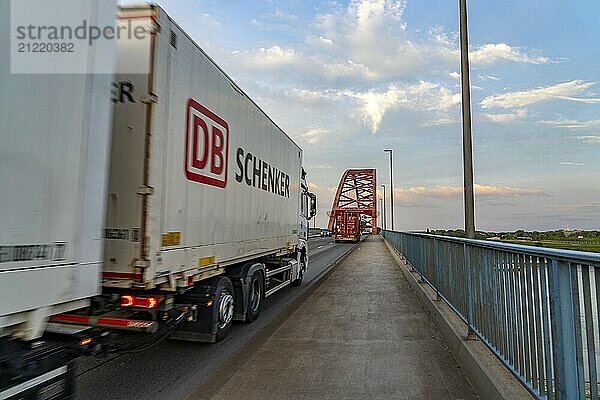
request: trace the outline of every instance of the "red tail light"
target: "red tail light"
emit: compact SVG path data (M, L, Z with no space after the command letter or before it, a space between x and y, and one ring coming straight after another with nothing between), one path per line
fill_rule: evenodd
M143 308L152 309L156 308L161 301L165 298L161 296L144 297L140 297L131 295L122 295L121 298L121 304L120 302L121 307L128 307Z

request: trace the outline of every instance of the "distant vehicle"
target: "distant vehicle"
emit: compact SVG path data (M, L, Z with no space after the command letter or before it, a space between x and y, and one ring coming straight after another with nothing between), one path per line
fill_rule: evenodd
M322 232L321 228L309 228L309 237L313 237L322 236Z
M330 237L334 234L328 229L322 229L320 234L322 238L323 237Z
M360 211L352 210L340 210L336 215L336 219L335 242L341 242L345 241L350 242L358 242L360 238Z

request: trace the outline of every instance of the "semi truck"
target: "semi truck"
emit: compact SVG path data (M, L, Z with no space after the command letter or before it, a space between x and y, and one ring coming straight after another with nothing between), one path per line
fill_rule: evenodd
M99 25L140 31L147 35L122 36L111 46L89 47L90 72L100 63L114 63L114 74L12 75L6 57L0 65L0 118L2 122L0 156L0 362L0 399L67 397L72 384L72 360L82 354L150 345L161 338L209 342L219 341L227 335L234 320L253 322L259 315L264 298L283 288L300 285L308 265L308 225L316 210L316 196L308 190L301 149L158 5L116 7L115 1L91 0L90 20ZM0 9L4 30L9 28L7 2L1 2ZM0 37L0 51L8 55L8 31ZM127 346L121 346L116 332L124 332Z

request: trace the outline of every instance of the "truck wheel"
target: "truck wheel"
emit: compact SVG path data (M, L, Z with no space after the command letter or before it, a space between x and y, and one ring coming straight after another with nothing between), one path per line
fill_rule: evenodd
M234 312L234 293L233 286L229 278L223 277L218 281L214 305L216 316L215 320L216 328L216 333L215 338L217 342L225 338L230 333Z
M264 286L262 273L259 271L255 271L252 276L250 280L249 290L248 297L248 304L246 314L246 322L252 322L257 319L261 309L264 296Z

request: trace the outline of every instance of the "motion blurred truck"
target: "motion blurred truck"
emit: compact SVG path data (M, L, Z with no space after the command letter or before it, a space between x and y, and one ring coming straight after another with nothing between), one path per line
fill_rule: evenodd
M308 264L308 223L316 211L316 196L309 192L302 164L302 151L245 93L159 6L148 5L118 9L116 25L148 32L144 39L125 37L115 40L115 48L90 48L91 71L96 63L115 63L115 74L12 75L6 61L0 62L0 140L0 370L0 398L60 398L72 385L71 360L83 353L95 353L107 348L117 351L114 332L125 332L129 345L148 344L168 336L175 339L214 342L227 336L233 320L252 321L258 317L264 298L285 287L300 285ZM99 24L114 25L115 3L110 1L92 0ZM3 19L0 51L8 51L9 22ZM5 1L0 4L0 15L9 15Z

